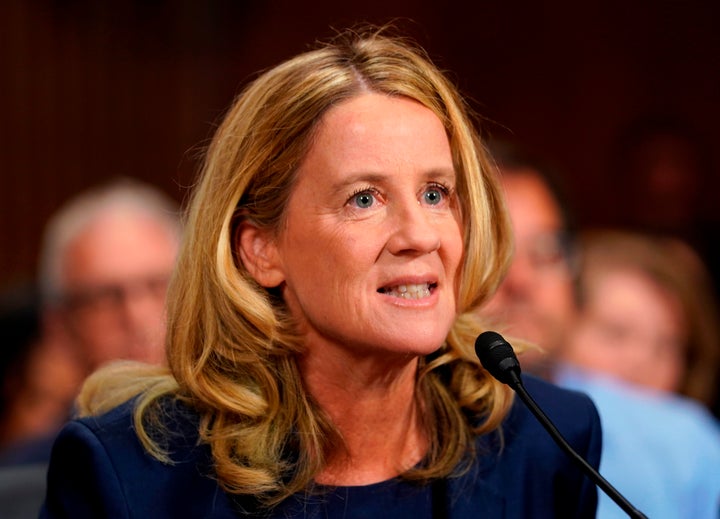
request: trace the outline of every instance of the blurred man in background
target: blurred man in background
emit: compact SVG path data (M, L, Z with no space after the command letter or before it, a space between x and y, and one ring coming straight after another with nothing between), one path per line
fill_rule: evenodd
M484 315L507 335L525 340L540 348L526 350L522 355L523 370L548 379L552 378L553 367L575 313L575 306L573 286L574 253L571 241L573 225L568 211L561 203L565 198L549 167L527 153L508 144L497 144L492 152L502 171L502 181L513 226L515 245L514 259L505 279L484 309Z
M4 381L5 441L0 449L0 465L22 464L47 461L54 435L71 413L70 404L85 377L100 366L114 360L125 359L156 363L164 363L165 318L164 314L166 287L174 267L179 244L181 226L178 205L154 187L123 178L82 193L67 202L48 220L41 248L39 274L39 301L22 309L28 320L27 340L19 345L23 369L13 369L14 376ZM57 412L58 402L65 402L65 411ZM18 328L20 321L14 321L13 328Z
M42 242L38 280L40 297L38 302L33 288L20 299L15 297L2 313L4 332L16 334L17 345L11 359L3 360L2 411L0 423L0 506L3 517L30 517L36 514L44 497L46 467L55 435L72 412L71 403L85 377L105 363L120 359L164 363L165 315L166 287L175 265L181 230L180 209L173 200L153 187L133 180L121 179L79 194L60 208L47 223Z
M173 269L178 249L180 232L179 210L173 201L150 186L127 180L121 180L80 195L66 204L49 221L45 231L40 260L40 286L47 318L58 324L70 339L80 363L88 374L104 363L118 359L130 359L156 363L164 362L164 308L166 288Z

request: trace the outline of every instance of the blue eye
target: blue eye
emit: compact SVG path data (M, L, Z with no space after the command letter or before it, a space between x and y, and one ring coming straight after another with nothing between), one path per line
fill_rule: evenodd
M439 188L431 188L426 191L423 195L425 202L431 205L435 205L439 204L442 200L445 193Z
M365 191L354 195L354 200L357 207L364 208L368 208L372 206L375 200L374 196L368 191Z

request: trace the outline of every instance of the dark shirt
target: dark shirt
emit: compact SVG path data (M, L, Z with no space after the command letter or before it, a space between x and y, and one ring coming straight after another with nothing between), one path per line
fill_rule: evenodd
M311 519L339 518L352 519L390 517L397 519L431 519L438 516L432 514L445 504L442 486L438 483L427 485L416 485L397 479L391 480L364 486L344 487L330 489L326 492L308 496L293 496L273 510L270 517L274 518L291 517L301 517Z
M261 510L253 496L232 496L222 490L215 479L208 445L197 443L197 418L189 409L174 406L167 413L176 434L166 438L175 464L164 464L146 454L133 431L131 402L100 416L72 421L64 428L54 446L48 476L48 491L41 518L84 518L99 517L126 518L215 518L256 517L361 518L421 519L426 517L559 518L590 518L595 516L597 492L593 484L553 441L522 403L517 400L502 426L502 441L498 432L476 437L477 455L470 469L458 477L450 477L422 487L397 479L365 486L336 488L324 493L293 496L268 513ZM597 469L601 447L600 421L595 407L587 396L559 388L531 377L525 377L527 390L545 411L575 450Z

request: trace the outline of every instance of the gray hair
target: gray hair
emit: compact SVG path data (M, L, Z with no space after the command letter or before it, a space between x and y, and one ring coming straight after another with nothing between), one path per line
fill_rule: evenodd
M170 237L179 243L182 226L180 206L169 196L152 186L131 178L122 177L80 193L63 204L49 219L44 229L39 257L38 280L41 299L45 303L51 302L62 295L62 273L67 249L70 243L90 225L106 214L117 211L124 211L148 217L166 228Z

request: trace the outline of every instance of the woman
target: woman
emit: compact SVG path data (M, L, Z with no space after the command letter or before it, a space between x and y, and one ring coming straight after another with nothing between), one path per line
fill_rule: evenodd
M169 373L129 366L98 374L87 383L79 402L85 418L68 425L55 444L44 515L135 517L336 516L462 517L480 514L509 517L591 516L597 493L522 407L514 405L508 390L483 370L472 352L475 336L483 330L471 315L497 286L508 261L511 240L501 195L459 93L418 48L380 32L346 33L322 48L295 57L260 76L236 100L209 147L201 181L190 206L187 231L169 296L168 349ZM530 380L528 387L579 451L597 466L600 448L599 420L593 404L585 397Z
M720 326L718 322L718 309L707 269L698 254L683 241L667 236L609 229L584 232L579 241L582 265L578 280L579 296L579 318L565 353L567 361L589 370L607 374L617 379L656 391L680 394L694 399L711 408L715 398L720 360Z

